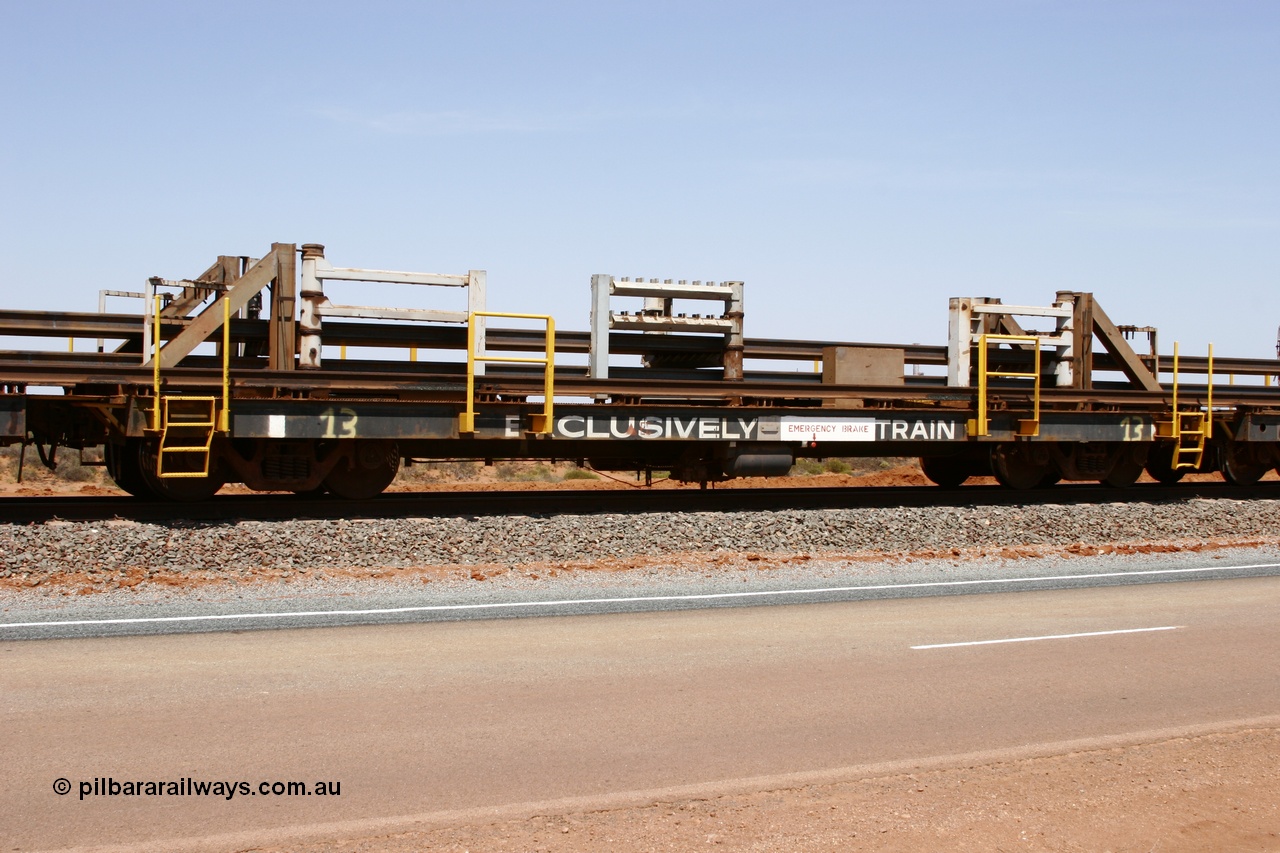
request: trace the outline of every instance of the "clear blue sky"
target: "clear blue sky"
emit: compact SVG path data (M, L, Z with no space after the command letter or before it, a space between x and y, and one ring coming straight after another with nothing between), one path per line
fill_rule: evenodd
M944 344L948 296L993 295L1015 303L1048 304L1058 289L1092 290L1116 322L1159 325L1163 341L1197 353L1212 339L1221 354L1270 357L1280 315L1280 4L1265 2L653 2L83 2L0 1L0 87L5 119L0 144L0 303L5 307L94 310L99 287L137 289L147 275L193 276L220 254L262 254L273 241L325 243L335 265L449 272L488 269L492 310L553 313L563 328L586 328L591 273L746 282L747 335Z

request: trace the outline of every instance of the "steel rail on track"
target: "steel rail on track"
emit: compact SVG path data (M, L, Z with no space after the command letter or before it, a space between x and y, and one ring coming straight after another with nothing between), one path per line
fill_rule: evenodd
M387 493L368 501L351 502L334 499L305 499L295 495L222 495L205 502L185 504L120 497L0 497L0 520L19 524L52 521L106 521L114 519L163 523L216 522L306 519L377 519L522 515L542 517L615 513L786 511L820 509L1031 506L1118 503L1174 504L1191 500L1280 500L1280 482L1267 482L1245 487L1225 483L1143 484L1119 490L1094 484L1069 484L1023 491L976 485L947 490L934 486L886 486L681 489L401 492Z
M783 374L760 376L750 374L742 381L618 377L605 380L557 374L557 395L565 397L609 396L646 400L712 404L745 398L804 401L858 397L883 402L928 406L972 403L977 389L946 386L942 378L922 378L903 386L822 384L815 381L798 381ZM233 361L232 378L233 392L287 388L298 391L355 392L411 400L423 395L436 399L464 398L465 370L460 367L449 373L371 373L364 369L302 371L235 370ZM149 386L152 378L150 368L97 365L68 373L46 365L11 365L0 360L0 371L9 383L25 384ZM1113 387L1096 387L1088 390L1041 387L1041 404L1047 409L1097 406L1115 407L1117 411L1166 404L1173 391L1143 391ZM1280 389L1261 386L1221 385L1214 387L1215 404L1275 407L1280 404ZM486 392L516 396L539 396L544 383L540 375L495 372L485 376L482 384ZM181 367L165 371L167 386L188 389L216 389L223 383L220 369ZM992 386L1010 406L1031 400L1031 389L1012 386ZM1205 396L1207 386L1182 385L1180 393L1189 400Z
M137 341L140 348L141 316L132 314L0 310L0 335ZM465 329L438 326L331 321L325 324L325 344L372 347L415 347L423 349L465 350ZM907 365L946 366L946 346L836 341L813 341L747 337L744 341L744 358L773 360L820 361L826 348L834 347L902 350ZM723 344L712 336L671 334L658 336L616 332L610 334L609 352L624 355L660 353L718 354ZM1280 359L1217 358L1215 368L1217 374L1270 376L1280 374ZM538 342L534 330L490 328L485 347L497 351L525 351ZM265 342L268 338L268 320L232 319L231 336L235 342ZM590 332L558 331L557 353L586 354L590 349ZM1185 373L1207 373L1208 358L1185 356L1179 368ZM162 334L169 336L183 330L191 318L161 318ZM1095 371L1119 370L1111 356L1099 352L1092 357ZM66 363L91 364L95 356L104 360L119 353L82 353ZM1166 373L1171 367L1171 356L1159 356L1159 368ZM31 353L0 353L0 364ZM1019 353L1007 353L1003 356L1015 362Z

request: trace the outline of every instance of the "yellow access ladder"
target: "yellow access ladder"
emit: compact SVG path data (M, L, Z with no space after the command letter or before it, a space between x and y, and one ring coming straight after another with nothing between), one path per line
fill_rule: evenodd
M1173 419L1168 427L1175 441L1172 462L1173 470L1186 470L1198 468L1202 465L1205 450L1212 431L1213 348L1211 343L1208 348L1207 401L1206 410L1180 411L1178 402L1179 380L1179 345L1175 341L1173 357L1173 398L1172 403Z
M153 378L154 390L151 431L160 435L156 456L156 474L158 478L203 478L209 475L212 444L216 432L229 432L229 407L230 300L223 296L222 396L162 395L160 377L160 296L155 299L153 346Z
M212 441L218 426L218 396L164 396L159 398L161 403L160 438L157 455L157 476L161 478L192 478L208 476ZM194 460L183 465L178 459Z
M1199 468L1202 462L1211 421L1201 412L1175 412L1175 444L1173 456L1173 469L1178 470Z

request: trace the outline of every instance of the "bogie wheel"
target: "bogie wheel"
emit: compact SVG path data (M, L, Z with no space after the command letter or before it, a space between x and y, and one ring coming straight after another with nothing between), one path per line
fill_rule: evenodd
M1035 488L1048 476L1055 472L1044 448L1038 448L1026 443L1007 443L995 445L991 452L992 471L998 482L1005 487L1020 490Z
M196 502L210 499L226 482L216 458L209 459L209 474L205 476L172 478L159 476L157 471L156 446L154 442L138 441L136 455L139 465L143 482L157 498L183 502ZM195 464L194 454L190 463Z
M961 457L920 457L921 470L925 477L938 486L945 488L957 488L969 478L971 466L968 460Z
M117 485L128 494L138 498L152 500L158 497L143 477L139 449L141 442L137 439L127 439L122 443L107 442L104 447L104 461L108 473Z
M1173 485L1182 479L1188 469L1174 469L1174 453L1172 444L1158 444L1149 451L1145 469L1152 478L1165 485Z
M1103 485L1113 488L1126 488L1132 486L1139 478L1143 470L1143 464L1126 451L1116 460L1107 476L1100 480Z
M1256 484L1270 467L1253 459L1248 447L1241 443L1228 441L1221 451L1221 461L1220 472L1225 481L1233 485L1246 486Z
M350 500L365 500L380 494L394 479L400 465L400 456L397 443L389 440L366 440L356 439L349 458L339 461L324 480L324 487L338 497Z

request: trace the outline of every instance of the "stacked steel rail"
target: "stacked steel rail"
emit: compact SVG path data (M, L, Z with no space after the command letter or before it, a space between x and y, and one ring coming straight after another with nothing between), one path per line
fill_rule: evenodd
M1067 479L1130 485L1144 469L1168 484L1190 471L1219 471L1230 483L1251 484L1280 462L1280 390L1270 384L1280 365L1276 360L1160 355L1154 329L1115 324L1089 292L1059 292L1049 306L1010 306L989 298L953 298L947 346L763 339L746 336L743 284L592 277L591 330L558 333L551 318L489 311L484 271L437 274L332 267L320 246L276 243L264 257L224 256L192 280L148 279L142 292L104 291L102 296L141 296L140 313L0 311L0 335L98 341L93 351L15 350L0 352L0 443L32 446L50 464L60 448L103 447L112 478L133 495L191 500L210 496L227 481L255 488L366 499L383 491L405 459L570 459L601 470L668 471L677 479L708 484L728 477L785 474L799 457L919 456L928 477L953 487L974 475L993 474L1007 487L1026 488ZM335 280L464 291L466 305L452 310L336 304L324 289ZM1149 345L1139 354L1130 341L1144 335ZM642 300L633 310L616 310L624 299ZM803 364L806 370L780 370L778 362Z

